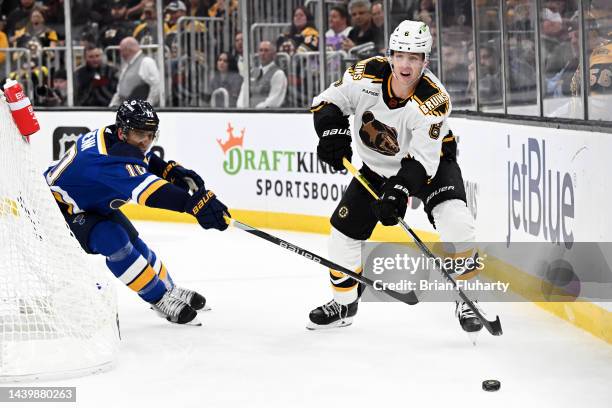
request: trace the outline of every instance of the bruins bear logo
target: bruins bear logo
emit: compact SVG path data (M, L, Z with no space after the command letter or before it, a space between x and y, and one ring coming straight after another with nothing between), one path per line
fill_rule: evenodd
M394 156L400 151L397 133L396 129L385 124L375 119L374 114L370 111L365 111L362 116L362 125L359 131L359 134L363 143L371 149L386 156Z

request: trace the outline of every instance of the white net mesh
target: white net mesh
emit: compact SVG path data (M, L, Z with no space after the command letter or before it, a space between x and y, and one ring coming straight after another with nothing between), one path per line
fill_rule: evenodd
M112 366L117 349L119 337L115 289L112 274L104 269L82 250L68 228L40 172L40 164L34 164L29 144L25 142L14 124L6 101L0 91L0 356L0 381L14 381L79 375L103 370ZM39 134L32 137L43 137Z

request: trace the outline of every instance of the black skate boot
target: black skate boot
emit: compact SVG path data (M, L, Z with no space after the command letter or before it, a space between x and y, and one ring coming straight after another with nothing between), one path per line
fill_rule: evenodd
M459 321L460 325L464 331L470 333L477 332L481 330L483 326L480 320L469 307L466 302L456 302L456 309L455 313ZM478 308L478 304L477 301L473 301L474 305Z
M152 309L156 311L160 316L173 323L182 324L201 325L201 323L196 319L197 313L191 306L183 301L172 296L171 295L170 291L167 291L159 301L152 305Z
M338 304L335 300L333 300L311 311L309 317L311 322L307 325L307 329L314 330L324 329L347 326L352 324L352 318L356 315L358 308L358 300L347 305Z
M176 284L170 291L170 295L175 298L179 299L188 304L196 311L203 310L205 311L210 310L210 307L206 306L206 298L195 291L179 287Z

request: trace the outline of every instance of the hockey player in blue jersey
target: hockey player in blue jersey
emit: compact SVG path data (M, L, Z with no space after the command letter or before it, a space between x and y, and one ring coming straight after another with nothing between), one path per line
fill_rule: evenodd
M171 322L182 324L196 322L197 311L206 308L206 300L202 295L174 284L164 264L139 236L135 228L118 208L130 200L145 206L192 214L203 228L225 230L228 226L222 216L229 211L205 185L200 176L173 161L166 162L149 151L158 131L159 119L151 105L143 100L127 100L118 108L115 124L92 131L80 137L58 162L53 163L45 173L46 180L70 228L85 251L91 254L101 254L106 257L106 264L115 276L133 290L157 312Z

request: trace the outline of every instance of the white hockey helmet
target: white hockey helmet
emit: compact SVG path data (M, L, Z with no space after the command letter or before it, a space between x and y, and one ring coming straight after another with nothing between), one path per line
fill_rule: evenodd
M424 22L418 21L404 20L398 25L390 36L389 41L388 54L390 57L391 51L398 51L416 53L424 53L427 60L432 48L433 39L429 27Z

